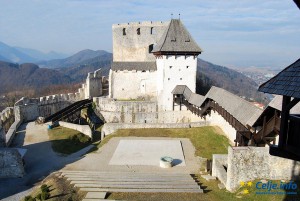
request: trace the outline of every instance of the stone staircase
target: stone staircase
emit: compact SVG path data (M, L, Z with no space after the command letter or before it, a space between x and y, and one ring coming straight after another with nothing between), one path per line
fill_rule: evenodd
M127 172L100 172L78 171L61 171L61 176L66 178L69 181L76 187L77 187L82 191L87 192L86 199L85 197L84 201L95 201L100 199L105 200L106 192L137 192L148 193L146 192L155 193L161 192L184 193L203 193L203 190L201 188L189 174L169 173L149 173Z

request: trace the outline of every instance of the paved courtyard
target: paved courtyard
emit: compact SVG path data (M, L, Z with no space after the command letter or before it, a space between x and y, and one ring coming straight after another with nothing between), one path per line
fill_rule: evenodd
M66 166L63 170L93 171L125 172L152 172L186 173L191 174L199 172L200 164L198 158L194 156L195 150L189 139L183 138L168 138L146 137L128 137L124 138L120 137L114 137L110 141L95 152L88 154L82 159ZM160 168L159 163L160 157L165 156L165 153L172 156L179 161L174 167L167 169ZM149 145L156 142L155 149ZM134 148L139 149L141 153L134 152ZM150 150L154 151L150 154L146 152ZM137 162L140 158L141 160Z
M76 153L66 157L54 152L51 147L51 141L49 141L46 125L37 125L33 122L27 123L20 126L11 146L12 147L27 149L27 153L24 157L25 163L25 176L22 178L0 179L0 199L9 200L7 201L16 200L21 200L18 198L22 198L28 193L21 193L19 197L7 197L24 191L29 191L37 183L43 180L47 176L53 172L61 169L67 164L75 161L80 159L82 154L86 153L89 148L87 148Z
M0 199L7 200L19 200L29 193L33 187L54 171L63 170L93 171L108 172L114 173L118 172L165 173L189 173L187 174L197 173L200 167L200 162L194 154L195 150L189 139L181 138L129 137L123 138L119 137L113 138L110 141L95 152L85 155L84 154L92 147L90 146L78 152L68 156L64 156L53 151L51 147L51 141L49 141L46 125L37 125L33 122L21 125L11 147L27 149L27 152L24 158L25 162L25 170L26 174L23 178L3 179L0 180ZM169 169L164 169L159 167L160 157L168 155L175 159L176 165ZM18 193L18 196L9 197Z

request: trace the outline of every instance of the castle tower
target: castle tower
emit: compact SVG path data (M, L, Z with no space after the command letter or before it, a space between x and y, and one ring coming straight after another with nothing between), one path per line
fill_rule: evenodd
M196 86L197 57L202 51L201 49L193 39L189 33L180 20L172 19L157 45L153 47L152 53L156 56L157 76L157 98L160 109L165 110L172 110L172 101L173 103L172 90L178 85L185 85L195 92Z

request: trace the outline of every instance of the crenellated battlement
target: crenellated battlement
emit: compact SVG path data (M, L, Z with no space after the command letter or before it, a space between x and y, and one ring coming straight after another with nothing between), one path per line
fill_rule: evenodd
M159 21L143 21L141 22L135 22L123 23L113 24L112 27L114 28L119 27L123 27L138 26L157 26L166 25L170 22L169 21L165 22Z
M3 123L5 122L13 116L14 116L14 111L13 107L8 107L4 109L0 114L0 126L3 127Z

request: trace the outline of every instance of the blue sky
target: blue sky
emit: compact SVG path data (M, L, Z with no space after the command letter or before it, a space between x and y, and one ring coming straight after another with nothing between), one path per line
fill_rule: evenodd
M74 53L83 49L100 49L112 51L111 25L115 23L123 23L135 21L165 21L170 20L172 12L175 19L181 12L181 19L196 41L204 51L199 57L220 65L232 67L284 67L298 59L300 55L300 11L292 0L232 0L228 1L220 0L187 0L181 1L177 0L169 1L165 0L137 1L115 0L108 1L94 0L0 0L0 41L12 46L17 46L36 49L46 52L52 50L67 53Z

